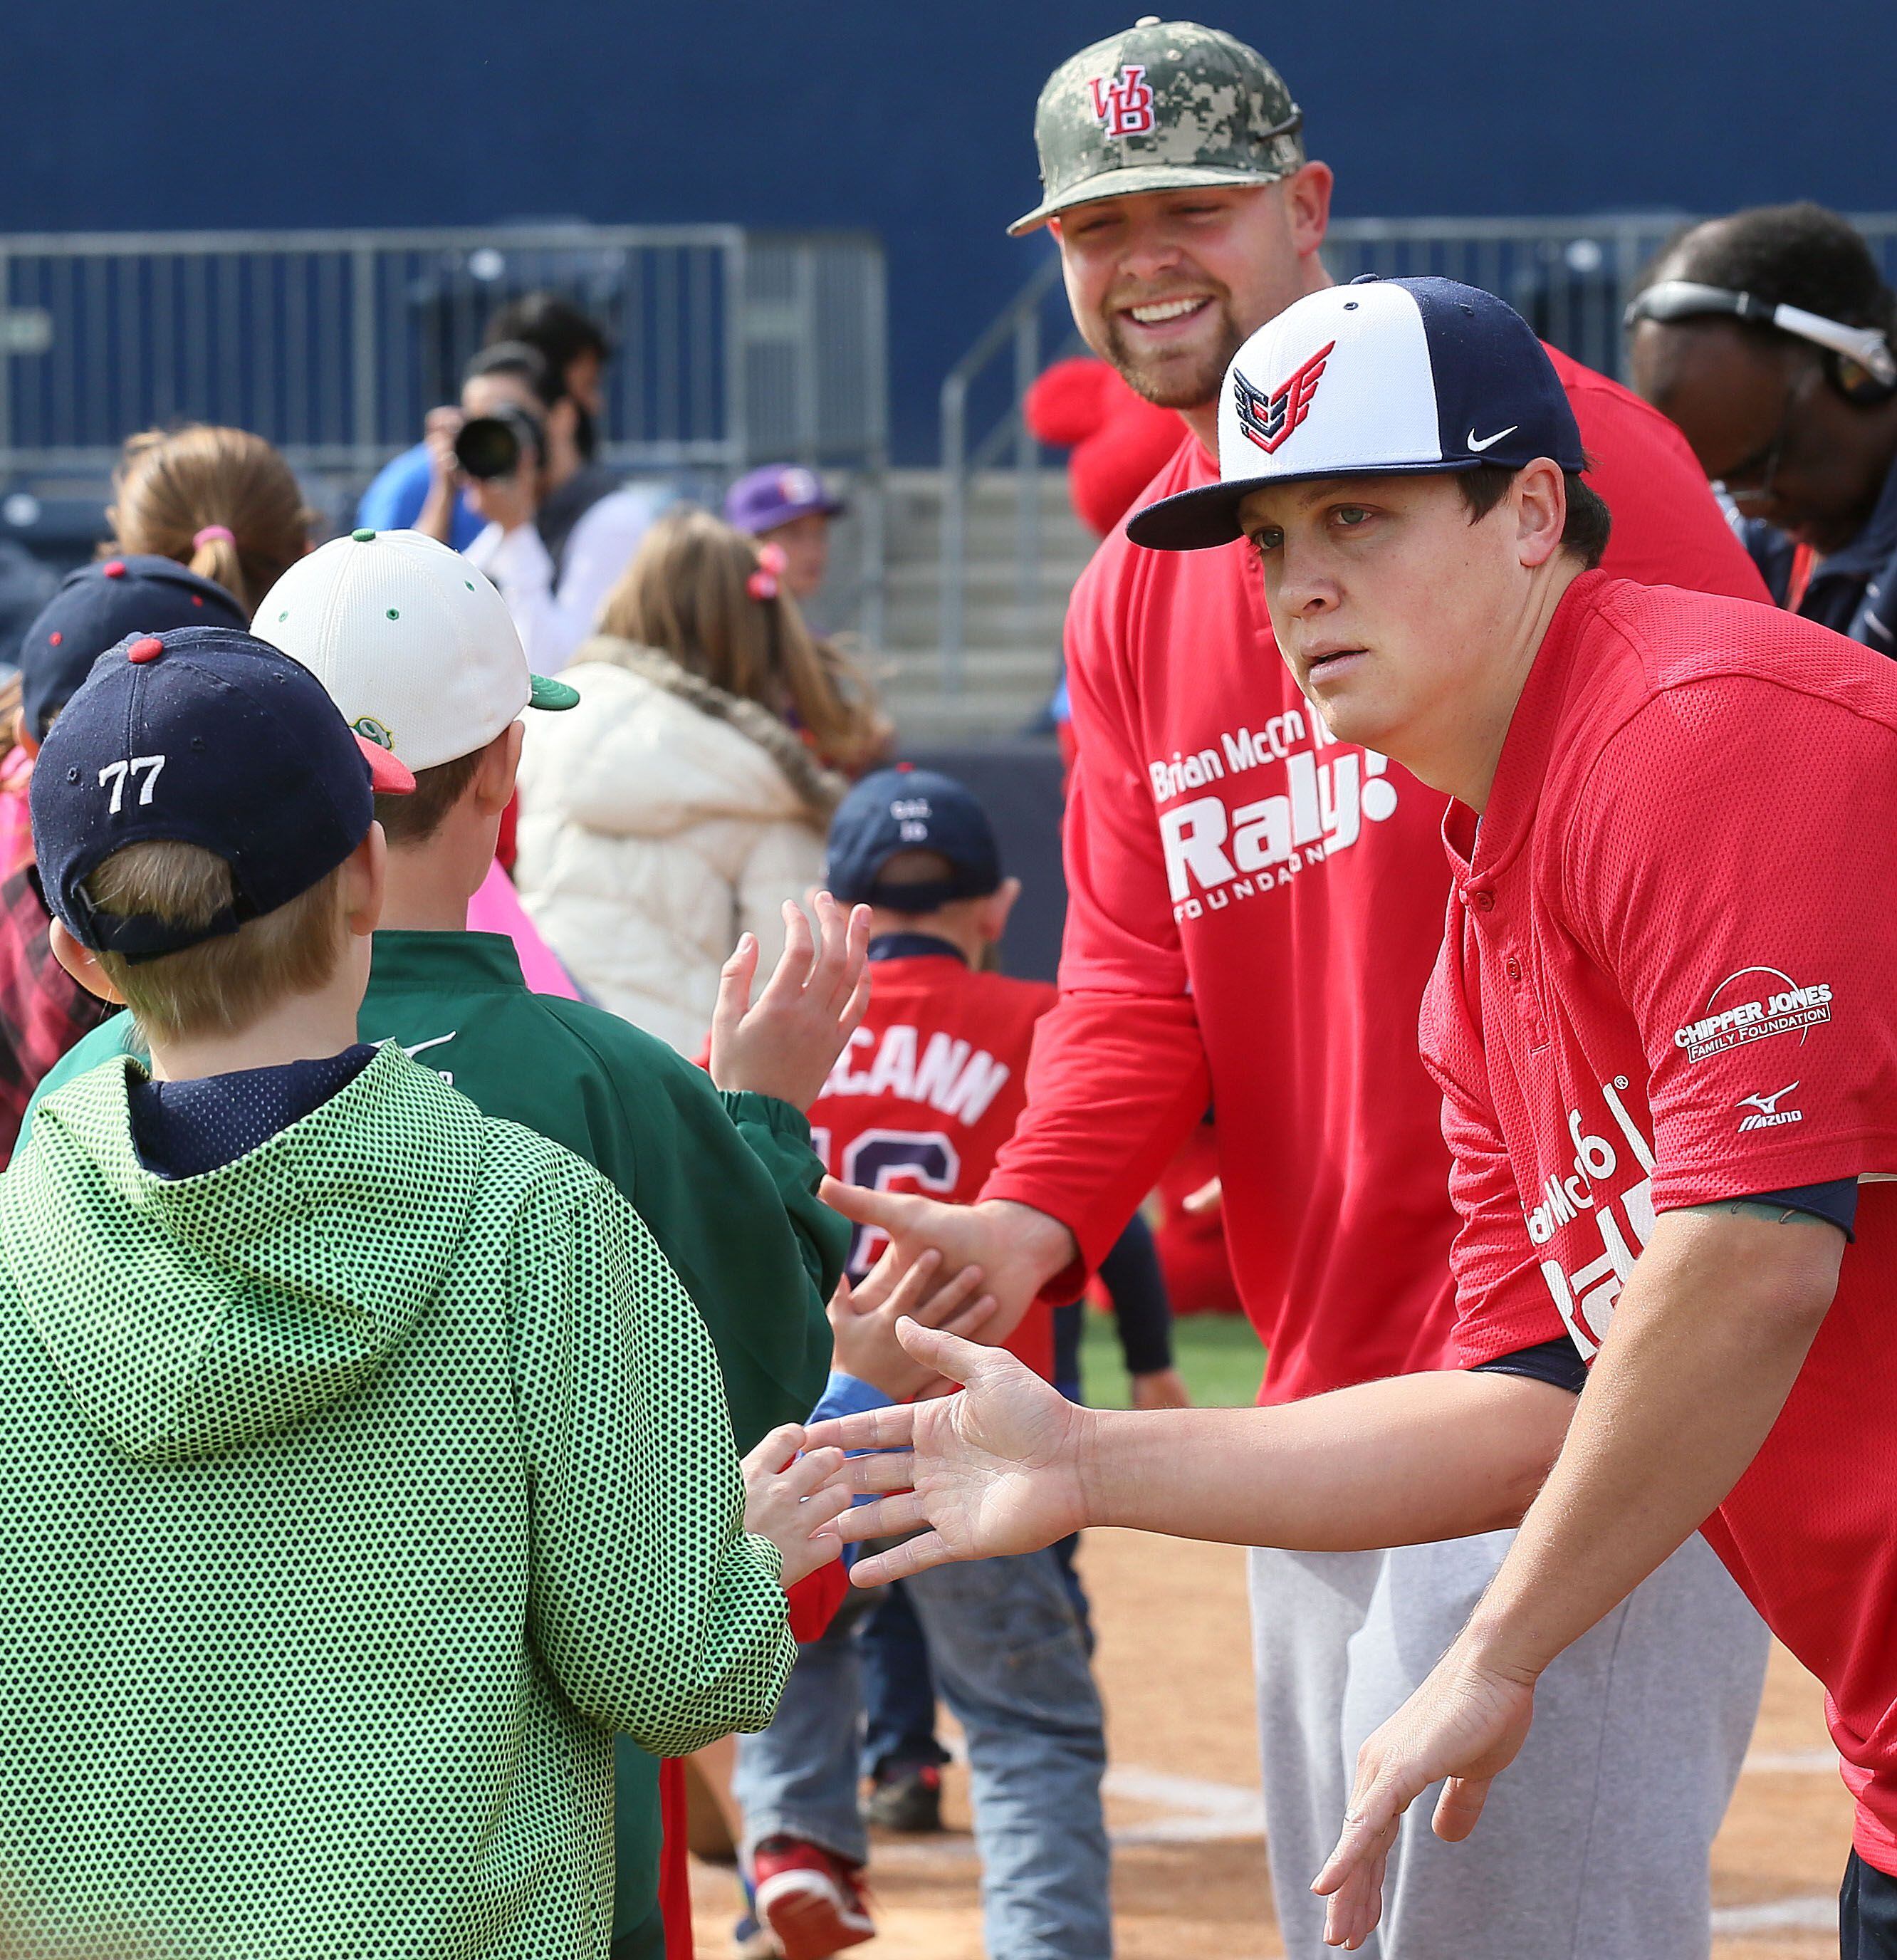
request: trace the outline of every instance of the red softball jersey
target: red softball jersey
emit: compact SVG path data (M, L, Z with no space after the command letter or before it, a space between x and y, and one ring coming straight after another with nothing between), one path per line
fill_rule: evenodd
M903 934L904 956L882 956L875 943L870 1007L809 1112L814 1149L841 1181L878 1189L920 1192L958 1202L971 1201L991 1172L999 1152L1018 1123L1027 1098L1028 1062L1037 1023L1056 1001L1053 987L971 969L956 949L943 940ZM1037 1301L1005 1345L1044 1379L1051 1379L1053 1356L1050 1311ZM860 1227L846 1262L850 1277L858 1279L875 1263L885 1242L882 1233Z
M1078 746L1063 839L1069 902L1058 1004L1041 1027L1026 1112L982 1195L1034 1205L1072 1229L1087 1266L1098 1262L1209 1103L1215 1109L1228 1240L1240 1295L1269 1355L1260 1400L1284 1402L1439 1362L1453 1317L1447 1254L1454 1227L1438 1095L1417 1055L1416 1013L1440 940L1447 880L1438 836L1446 800L1381 756L1330 738L1277 653L1257 563L1244 544L1181 555L1133 547L1120 527L1102 546L1076 587L1068 619L1067 667ZM1589 478L1615 512L1608 566L1622 575L1767 602L1765 587L1723 518L1685 441L1672 425L1618 385L1553 353L1594 463ZM1216 480L1216 463L1190 434L1140 502Z
M1897 1324L1897 907L1892 904L1892 838L1897 836L1897 664L1793 615L1589 574L1562 600L1512 719L1479 835L1472 811L1452 803L1444 828L1453 878L1447 934L1423 1006L1423 1052L1441 1089L1460 1229L1451 1255L1458 1293L1451 1360L1470 1365L1566 1332L1590 1360L1657 1212L1716 1200L1843 1179L1864 1180L1835 1299L1778 1422L1705 1533L1779 1637L1827 1686L1832 1731L1857 1800L1857 1848L1878 1869L1897 1873L1897 1407L1889 1389L1890 1334Z

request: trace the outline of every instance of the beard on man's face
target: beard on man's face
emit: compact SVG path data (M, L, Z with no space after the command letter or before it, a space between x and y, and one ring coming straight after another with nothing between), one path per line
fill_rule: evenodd
M1129 346L1123 324L1124 316L1119 310L1108 311L1104 327L1107 358L1119 374L1136 393L1158 407L1180 412L1215 402L1229 364L1247 337L1239 330L1227 297L1215 299L1206 312L1218 330L1211 345L1193 348L1176 346L1141 350Z

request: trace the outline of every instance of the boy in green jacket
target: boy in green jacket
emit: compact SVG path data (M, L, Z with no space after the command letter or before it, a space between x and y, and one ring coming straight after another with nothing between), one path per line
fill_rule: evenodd
M767 1720L791 1657L781 1584L822 1558L810 1539L837 1499L798 1504L834 1456L758 1480L753 1515L777 1542L745 1532L744 1491L710 1340L648 1232L605 1179L558 1146L480 1112L398 1047L355 1041L386 861L370 794L412 781L396 759L360 746L307 670L247 634L191 627L105 655L46 740L31 800L56 953L81 982L130 1001L153 1065L120 1057L49 1096L0 1196L0 1860L25 1951L131 1946L219 1960L297 1954L598 1958L609 1942L613 1878L612 1730L670 1752Z
M825 931L815 959L801 917L791 923L784 959L755 1009L744 1012L756 950L742 949L727 974L708 1077L665 1044L597 1007L528 992L510 941L466 931L468 904L491 864L500 817L513 793L523 709L560 710L578 698L569 686L530 674L512 620L493 586L456 552L415 532L361 533L325 544L287 572L259 607L254 631L314 673L357 733L392 751L417 777L413 796L378 797L377 813L389 837L387 890L357 1029L362 1041L395 1040L492 1116L506 1117L564 1145L604 1173L637 1211L702 1316L715 1346L739 1448L749 1450L775 1425L803 1420L825 1390L831 1353L825 1307L840 1274L851 1229L816 1198L821 1171L803 1113L858 1018L864 928L852 940L840 910L820 900ZM621 1740L616 1960L656 1960L664 1950L658 1912L659 1772L650 1755ZM46 1079L41 1097L134 1040L122 1017L81 1041Z

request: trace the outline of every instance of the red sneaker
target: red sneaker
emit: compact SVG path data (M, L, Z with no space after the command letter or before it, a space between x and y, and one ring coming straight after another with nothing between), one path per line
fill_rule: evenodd
M764 1841L753 1853L753 1876L757 1914L776 1938L786 1960L823 1960L875 1937L875 1929L855 1868L812 1843L780 1836Z

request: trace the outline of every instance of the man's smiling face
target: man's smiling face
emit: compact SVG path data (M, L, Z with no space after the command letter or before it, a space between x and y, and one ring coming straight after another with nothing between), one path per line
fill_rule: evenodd
M1330 173L1318 163L1281 182L1261 186L1195 188L1107 199L1072 207L1055 222L1070 305L1084 339L1148 400L1174 410L1198 407L1216 399L1227 365L1246 339L1304 293L1309 271L1299 250L1299 224L1322 234Z

